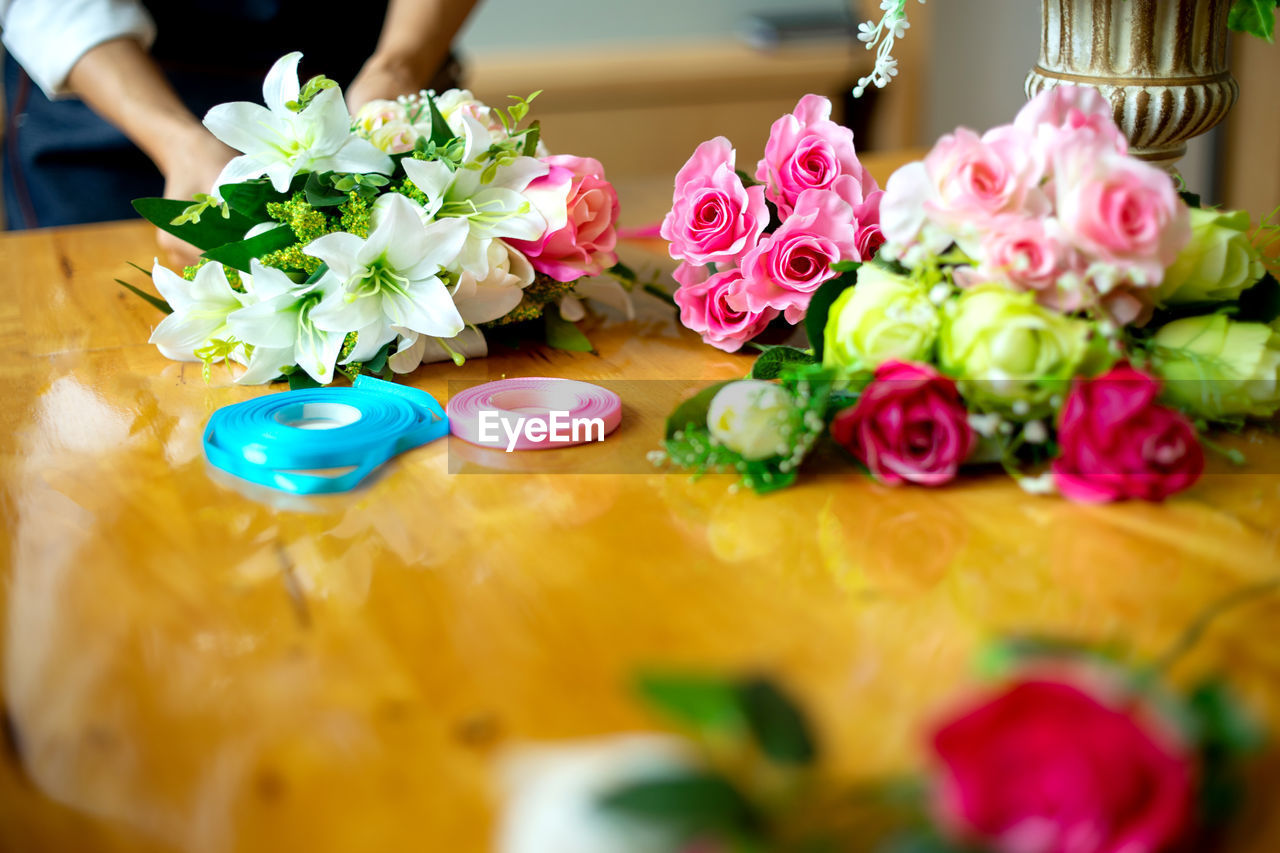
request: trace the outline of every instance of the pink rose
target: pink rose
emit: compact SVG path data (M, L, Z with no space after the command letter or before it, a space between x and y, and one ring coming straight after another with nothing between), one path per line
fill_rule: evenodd
M1014 121L1014 126L1034 138L1050 160L1058 151L1075 146L1099 146L1124 155L1128 149L1127 140L1115 123L1113 110L1110 104L1097 89L1089 86L1059 85L1032 98L1020 111Z
M1011 126L1000 126L981 136L963 127L941 138L924 160L908 164L890 176L880 210L883 232L898 257L917 244L924 253L937 253L957 241L968 251L974 251L995 218L1008 213L1035 218L1050 214L1049 200L1040 185L1045 175L1045 160L1033 149L1030 136Z
M1070 240L1093 259L1125 266L1134 285L1156 287L1191 235L1188 207L1179 200L1171 176L1158 168L1134 158L1086 145L1062 152L1056 160L1054 181L1057 215Z
M1205 461L1194 426L1183 414L1155 403L1160 388L1157 380L1122 363L1096 379L1077 378L1059 416L1058 437L1061 452L1051 466L1059 493L1072 500L1093 503L1132 498L1157 501L1191 486L1200 476Z
M683 325L702 335L704 342L728 352L736 352L745 343L760 333L780 312L769 308L754 312L735 307L736 298L745 284L740 270L735 268L709 276L705 267L681 263L673 275L680 284L674 294L674 300L680 308L680 318Z
M831 423L831 437L867 466L874 477L884 483L897 484L904 481L932 486L944 484L955 478L960 465L973 449L975 436L968 422L968 414L953 381L926 364L886 361L876 369L873 380L865 389L855 405L840 412Z
M534 269L562 282L570 282L586 276L595 276L617 263L615 225L620 209L615 189L604 177L604 168L598 160L567 155L554 155L542 159L551 169L549 175L536 179L535 183L560 183L568 176L571 181L566 202L567 222L562 228L545 234L537 241L509 241L528 257Z
M754 247L770 219L762 187L745 188L735 169L735 153L727 138L718 137L701 144L676 177L672 208L662 223L660 235L670 243L670 256L694 264L735 263L740 256Z
M1044 162L1031 151L1028 137L1010 126L1000 126L989 131L981 137L967 128L960 128L953 134L943 136L926 157L924 163L936 189L936 196L924 203L931 216L958 235L971 229L988 227L992 219L1000 214L1015 213L1037 216L1048 213L1048 201L1038 186L1044 175Z
M860 197L866 197L878 190L878 185L857 159L851 130L830 120L832 105L827 98L809 93L802 97L793 112L778 119L772 126L764 157L758 164L755 178L767 184L767 198L776 205L781 219L789 216L799 196L808 189L829 189L840 176L852 176L861 188Z
M1039 303L1067 313L1079 310L1089 301L1080 272L1081 260L1057 222L1051 218L1031 218L1007 215L995 219L982 241L979 266L972 276L974 282L1005 281L1017 290L1034 292Z
M1003 853L1155 853L1170 850L1187 828L1193 808L1193 765L1187 751L1125 693L1108 702L1072 684L1042 678L1017 681L946 722L934 735L933 748L942 766L936 806L944 823L960 838Z
M835 275L830 266L834 261L860 259L857 246L858 230L853 209L837 191L807 190L798 197L794 211L775 232L761 240L742 260L741 267L747 285L740 291L739 308L752 312L774 309L785 310L788 321L794 323L802 319L814 292L821 284Z

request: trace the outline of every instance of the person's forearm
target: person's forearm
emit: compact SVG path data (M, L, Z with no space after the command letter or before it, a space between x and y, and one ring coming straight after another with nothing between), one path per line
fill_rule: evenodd
M430 79L445 61L453 40L475 4L476 0L390 0L378 44L368 63L384 67L401 69L411 77L425 81Z
M183 140L198 136L204 132L199 120L186 108L151 58L137 41L129 37L103 43L87 51L72 69L67 81L69 88L97 113L117 127L147 154L162 172L169 173L175 168L174 158L183 157Z
M466 20L477 0L391 0L377 46L348 91L348 99L353 110L374 98L387 98L409 93L426 84L444 64L455 36Z

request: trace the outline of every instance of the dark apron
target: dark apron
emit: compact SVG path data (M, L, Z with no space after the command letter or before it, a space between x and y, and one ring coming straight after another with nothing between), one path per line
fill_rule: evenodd
M273 62L288 51L302 50L301 81L321 72L346 86L376 46L386 7L386 0L370 0L357 4L327 0L145 0L145 4L157 23L158 36L151 52L186 105L199 118L216 104L232 101L262 102L262 81ZM5 125L3 182L7 228L18 229L134 218L131 199L163 194L163 179L153 163L120 132L76 99L49 101L9 55L4 62L5 101L9 112ZM439 90L455 84L457 69L452 60L432 84Z

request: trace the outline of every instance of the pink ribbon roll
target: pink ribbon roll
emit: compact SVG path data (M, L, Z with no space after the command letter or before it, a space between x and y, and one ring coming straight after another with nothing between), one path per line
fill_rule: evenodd
M621 399L616 393L586 382L559 378L531 377L496 380L461 391L450 399L447 408L451 433L466 442L484 447L513 450L556 449L601 440L617 428L621 419Z

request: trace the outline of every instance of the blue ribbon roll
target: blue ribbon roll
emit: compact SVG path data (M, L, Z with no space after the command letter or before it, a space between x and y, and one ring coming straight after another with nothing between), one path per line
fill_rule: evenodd
M203 436L205 455L212 465L245 480L294 494L338 493L355 487L373 471L395 455L447 435L448 421L445 411L433 397L424 391L360 375L352 388L320 388L282 392L227 406L213 412Z

